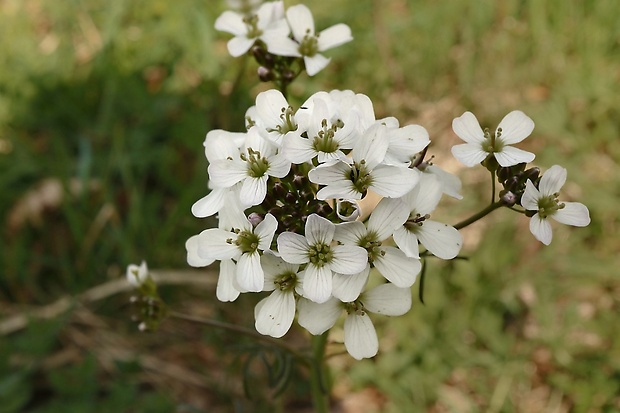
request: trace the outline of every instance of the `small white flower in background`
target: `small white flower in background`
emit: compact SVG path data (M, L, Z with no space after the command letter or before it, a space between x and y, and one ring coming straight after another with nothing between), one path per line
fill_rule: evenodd
M463 244L462 235L453 227L445 224L430 220L430 214L436 207L442 197L442 187L438 178L430 174L422 174L419 184L410 192L398 200L386 200L386 203L403 202L409 214L403 225L394 232L394 241L405 254L410 257L419 257L419 250L418 241L435 256L444 259L451 259L457 256Z
M332 245L335 229L335 224L316 214L311 214L307 219L305 227L305 236L291 232L281 233L277 239L278 251L283 259L290 264L307 264L304 275L303 290L303 296L314 302L325 302L331 297L333 285L333 273L350 274L356 274L363 270L367 262L367 253L363 248L351 245Z
M149 276L148 269L146 262L142 260L140 266L133 264L128 265L126 272L126 277L128 282L135 287L139 287L145 283Z
M534 122L521 111L512 111L503 118L493 135L488 130L483 131L476 117L470 112L466 112L460 117L454 119L452 125L454 132L467 143L453 146L452 151L453 156L468 167L474 166L486 159L491 153L502 167L512 166L521 163L531 162L536 156L532 153L510 146L520 142L529 136L534 128Z
M404 166L398 166L386 165L382 163L389 147L388 128L384 125L375 122L360 138L355 144L351 152L351 159L343 160L320 165L309 172L308 176L311 182L326 186L318 191L317 198L322 200L343 198L350 199L361 199L365 194L369 190L385 197L400 197L410 191L419 180L418 171Z
M390 283L386 283L378 286L362 294L356 301L344 303L335 298L321 304L301 298L298 304L299 317L297 321L313 335L319 335L332 328L344 309L347 314L344 325L345 346L350 355L358 360L375 356L378 351L378 340L374 326L367 312L391 316L399 316L408 312L411 307L411 290L407 288L400 288Z
M581 227L587 226L590 222L589 210L584 204L576 202L561 202L558 200L559 192L566 180L567 174L567 170L559 165L554 165L541 177L538 188L529 180L526 183L526 188L521 201L522 206L529 211L537 211L531 218L529 227L532 234L540 241L546 245L550 244L552 240L552 228L547 218L551 217L555 220L563 224Z
M277 338L282 337L290 328L293 322L295 314L295 293L301 294L301 275L299 272L299 265L294 264L290 264L272 254L265 253L261 258L261 262L265 273L265 281L263 291L272 291L271 295L260 301L255 309L255 325L256 329L259 333Z
M294 40L289 38L272 33L266 36L266 42L269 52L280 56L303 57L308 75L313 76L327 66L330 60L319 53L353 40L350 28L345 24L337 24L316 34L312 13L307 6L300 4L287 8L286 13L286 18L292 32Z
M234 57L240 56L247 52L253 45L256 40L261 40L268 44L270 36L287 38L290 30L284 18L284 6L282 1L263 3L258 9L255 14L246 15L231 11L226 11L218 17L215 23L216 30L222 31L235 35L227 44L229 53Z

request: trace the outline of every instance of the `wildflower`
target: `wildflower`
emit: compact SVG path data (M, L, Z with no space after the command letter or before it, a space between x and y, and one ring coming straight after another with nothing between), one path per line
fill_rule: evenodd
M262 222L254 228L242 213L232 226L232 230L228 231L220 228L213 228L205 230L198 235L198 256L204 259L228 260L232 259L236 261L235 279L236 285L240 291L248 291L257 292L263 290L264 280L264 273L260 261L260 257L263 251L269 250L277 227L277 221L273 215L267 214Z
M256 126L249 128L243 151L239 152L237 156L216 160L210 163L208 170L213 187L228 188L240 182L242 183L239 193L239 198L242 204L249 205L258 205L265 199L267 188L267 181L270 176L281 178L287 175L290 169L290 162L280 154L278 154L275 146L260 136L258 129Z
M268 44L268 40L271 35L277 37L287 37L290 31L284 18L284 7L282 1L263 3L258 9L255 14L246 15L231 11L226 11L218 17L215 23L215 29L233 34L235 37L228 41L227 46L229 53L234 57L240 56L247 52L254 44L258 39Z
M328 220L316 214L311 214L307 219L305 227L305 236L290 232L281 233L277 239L278 251L283 259L290 264L307 264L304 275L303 296L315 302L326 302L332 294L333 278L333 272L344 274L355 274L363 270L366 265L367 253L363 248L351 245L332 245L335 229L335 225Z
M529 227L532 234L540 241L546 245L550 244L552 240L552 230L550 222L546 219L550 217L563 224L580 227L587 226L590 222L589 210L584 204L576 202L561 202L558 200L559 192L566 180L567 174L567 170L559 165L553 165L541 178L537 189L529 178L526 183L526 188L521 201L523 207L527 210L536 212L531 218Z
M453 120L452 126L455 133L467 143L453 146L452 155L469 168L483 161L491 154L503 168L517 164L531 162L536 156L532 153L515 148L509 145L521 142L530 135L534 127L534 122L521 111L512 111L502 119L494 134L491 134L489 130L482 130L476 117L470 112L466 112L461 116Z
M296 57L303 57L306 69L309 76L313 76L327 66L330 60L319 53L348 42L352 40L351 31L349 27L345 24L338 24L324 30L319 33L315 33L315 29L313 17L311 12L307 6L300 4L288 8L286 12L286 17L292 33L293 39L281 36L277 36L273 34L269 35L267 44L269 52L278 55Z
M299 316L297 321L313 335L319 335L330 329L335 323L344 309L348 313L344 323L345 347L351 356L358 360L375 356L378 351L378 340L375 328L367 312L392 316L404 315L411 307L411 292L409 288L400 288L389 282L378 286L362 294L357 300L347 303L341 302L335 298L321 304L301 298L298 305Z
M284 137L291 133L294 133L298 128L297 124L295 120L294 111L280 91L273 89L258 94L256 100L256 109L257 115L260 120L260 126L259 130L263 136L278 146L280 146Z
M384 197L400 197L410 191L418 181L418 171L402 166L394 166L382 164L389 145L389 139L387 135L387 129L384 125L377 123L366 130L351 151L352 162L341 160L320 165L309 172L308 177L312 182L326 186L317 192L317 198L322 200L343 198L352 199L360 199L370 190Z
M140 265L140 266L133 264L128 265L126 272L126 279L132 286L136 287L140 287L146 282L149 277L148 268L146 262L143 260Z
M410 192L400 199L405 205L405 209L409 211L408 218L394 233L394 241L403 252L409 257L419 257L418 241L434 255L443 259L451 259L457 256L462 246L463 240L461 234L453 227L445 224L430 220L430 214L436 207L442 195L442 186L438 178L430 174L423 174L419 184ZM387 200L389 204L397 200Z
M272 254L265 254L261 257L261 261L265 274L265 279L263 291L272 291L271 295L259 302L255 309L255 316L256 320L255 325L256 329L259 333L277 338L282 337L290 328L294 319L295 313L295 291L301 292L301 275L299 272L299 265L294 264L290 264Z

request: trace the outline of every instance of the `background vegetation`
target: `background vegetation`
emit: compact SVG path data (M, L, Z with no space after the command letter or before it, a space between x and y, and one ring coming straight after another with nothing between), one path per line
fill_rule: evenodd
M0 298L0 412L159 412L306 411L310 408L304 371L294 370L283 397L273 396L287 358L266 347L226 332L179 321L165 322L156 334L139 333L131 319L130 292L114 280L122 279L127 264L146 259L156 275L178 285L161 287L164 299L178 311L252 327L254 297L243 297L235 304L218 304L213 291L214 270L188 272L183 241L214 223L192 218L189 206L206 193L206 162L201 148L205 133L212 129L242 130L244 113L263 86L256 83L253 63L228 57L225 47L227 36L213 31L213 23L226 4L209 0L64 1L0 0ZM454 223L485 205L489 191L484 173L461 169L448 152L457 139L450 130L451 120L466 110L474 112L485 126L493 127L509 110L522 109L536 121L536 130L523 146L537 153L535 164L544 169L559 163L570 170L564 198L584 202L590 209L592 224L585 229L555 228L552 246L544 248L529 233L526 218L502 210L464 231L468 259L445 265L431 261L423 305L417 302L406 317L379 320L380 355L358 363L340 353L342 345L331 344L335 410L346 412L620 412L620 281L618 277L620 174L620 2L614 0L527 0L438 2L429 0L316 0L308 3L320 29L342 21L352 26L355 42L329 52L333 63L312 79L303 76L291 91L297 104L317 90L351 89L371 96L378 116L394 115L404 124L420 123L430 131L437 163L462 176L466 197L462 202L446 201L438 217ZM305 341L302 333L292 331L285 339L295 345Z

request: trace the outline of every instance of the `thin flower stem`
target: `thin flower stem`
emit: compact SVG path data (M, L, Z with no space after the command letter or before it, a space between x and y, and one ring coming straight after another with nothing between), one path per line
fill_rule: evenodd
M168 316L183 320L188 321L241 334L270 344L288 352L298 359L306 364L309 364L309 358L284 342L272 338L268 336L265 336L255 331L229 323L193 316L171 311Z
M484 209L475 214L468 218L454 225L454 228L461 229L479 220L490 213L504 205L502 201L498 201L491 204Z
M491 203L492 205L495 201L496 184L495 183L495 171L493 170L491 170Z
M327 370L325 362L325 351L329 330L321 335L313 336L312 339L312 350L313 358L311 366L311 390L314 409L314 413L325 413L329 412L329 397L330 393L326 382Z

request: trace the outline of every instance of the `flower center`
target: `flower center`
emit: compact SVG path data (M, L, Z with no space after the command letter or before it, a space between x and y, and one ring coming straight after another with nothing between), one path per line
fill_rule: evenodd
M481 144L483 150L488 153L494 153L501 152L504 146L503 141L499 138L501 137L502 129L498 127L496 134L491 133L487 127L484 131L484 136L485 140Z
M288 105L288 108L282 108L281 111L280 118L283 122L281 124L276 126L275 129L268 129L268 132L277 131L283 135L290 131L293 131L297 130L297 125L294 118L294 111L292 107Z
M372 177L367 169L365 160L361 160L359 163L355 162L349 174L346 178L351 180L356 190L364 195L373 182Z
M263 177L267 172L269 168L269 163L266 158L261 156L260 151L256 151L249 147L247 157L245 154L241 154L241 159L247 162L248 172L248 176L255 178Z
M258 16L256 15L251 15L243 18L243 22L246 24L247 28L247 32L246 36L251 39L253 38L257 38L264 33L259 29L257 24L258 22Z
M313 149L318 152L329 153L336 152L339 148L339 144L334 138L335 133L339 127L338 123L328 127L328 123L326 119L323 119L321 123L322 128L314 138L312 145Z
M353 301L355 302L344 303L344 308L348 315L349 314L355 314L361 316L365 315L366 311L363 305L363 304L358 301Z
M559 194L555 192L555 194L542 198L538 200L538 208L539 208L538 212L541 218L546 218L554 214L557 210L565 208L565 203L560 203L557 198Z
M385 251L381 248L382 244L377 238L377 234L373 232L368 232L365 237L360 238L357 245L367 250L369 263L373 263L374 260L381 256L385 256Z
M417 232L420 227L423 226L423 222L431 217L428 213L423 216L420 215L422 214L417 213L414 215L410 215L409 219L405 222L404 226L409 232L413 232L413 233Z
M282 291L289 291L294 289L297 283L297 275L292 272L287 272L280 275L274 282L276 288Z
M321 243L311 246L308 253L309 259L311 263L318 267L322 267L331 261L333 257L333 253L328 245Z
M234 233L237 233L237 239L233 240L232 238L227 239L227 243L231 244L235 244L243 253L254 253L258 248L260 240L258 235L250 231L245 230L241 230L235 229Z
M309 28L306 33L299 46L298 50L301 55L311 57L318 53L318 38L310 34Z

